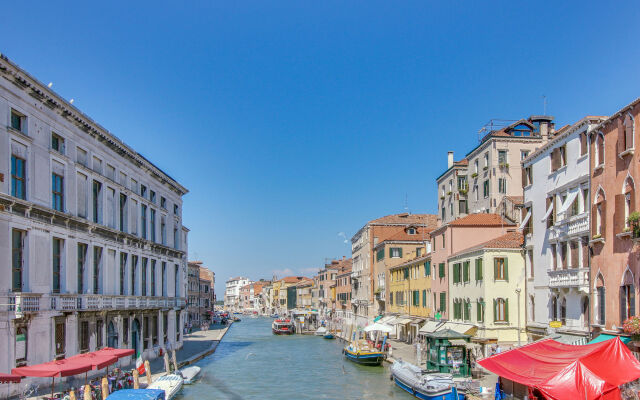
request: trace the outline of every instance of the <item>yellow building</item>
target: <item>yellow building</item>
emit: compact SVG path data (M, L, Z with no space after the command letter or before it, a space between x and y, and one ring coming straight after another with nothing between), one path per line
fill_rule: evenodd
M420 327L426 318L432 316L433 310L431 302L432 298L431 289L431 255L427 254L390 268L388 274L388 312L400 316L394 320L389 320L389 324L396 325L396 331L398 339L404 339L408 336L416 339Z

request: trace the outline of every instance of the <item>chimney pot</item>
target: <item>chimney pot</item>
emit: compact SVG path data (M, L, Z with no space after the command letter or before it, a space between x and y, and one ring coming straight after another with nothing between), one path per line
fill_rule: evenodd
M448 153L447 160L448 168L451 168L453 165L454 156L454 152L453 151L449 151Z

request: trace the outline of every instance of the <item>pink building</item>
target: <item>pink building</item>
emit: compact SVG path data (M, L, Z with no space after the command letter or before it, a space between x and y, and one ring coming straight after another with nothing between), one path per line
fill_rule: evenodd
M463 250L503 235L515 229L515 225L505 220L500 215L494 214L481 213L477 214L471 214L443 225L430 233L432 242L431 251L433 271L431 288L433 297L434 314L439 312L443 319L449 319L447 306L449 285L447 271L449 270L447 260L450 256Z

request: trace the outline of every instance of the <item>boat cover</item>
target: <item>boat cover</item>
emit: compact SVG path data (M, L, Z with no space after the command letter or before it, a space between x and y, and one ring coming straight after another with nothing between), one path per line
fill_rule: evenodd
M114 392L107 397L107 400L165 400L165 394L164 390L156 389L123 389Z
M620 385L640 378L640 363L619 338L602 342L578 346L560 343L551 339L546 339L486 358L478 361L481 366L502 377L527 386L539 389L550 400L586 399L620 399Z

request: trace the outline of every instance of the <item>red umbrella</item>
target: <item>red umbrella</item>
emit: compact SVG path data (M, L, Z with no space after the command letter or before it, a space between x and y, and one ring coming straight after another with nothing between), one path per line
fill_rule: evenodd
M4 374L0 373L0 383L19 383L21 380L21 376L9 374Z
M93 369L95 370L104 368L116 362L118 358L116 356L105 354L101 354L98 352L93 352L89 353L79 354L68 358L67 360L71 362L87 362L91 364Z
M136 351L133 349L117 349L109 347L106 347L102 349L94 352L93 351L94 354L107 355L119 358L123 358L124 357L133 355Z
M12 374L18 375L24 377L52 377L52 398L54 393L54 387L55 377L63 377L70 376L86 372L92 369L93 365L89 362L84 360L79 360L61 359L31 366L20 367L11 369Z

